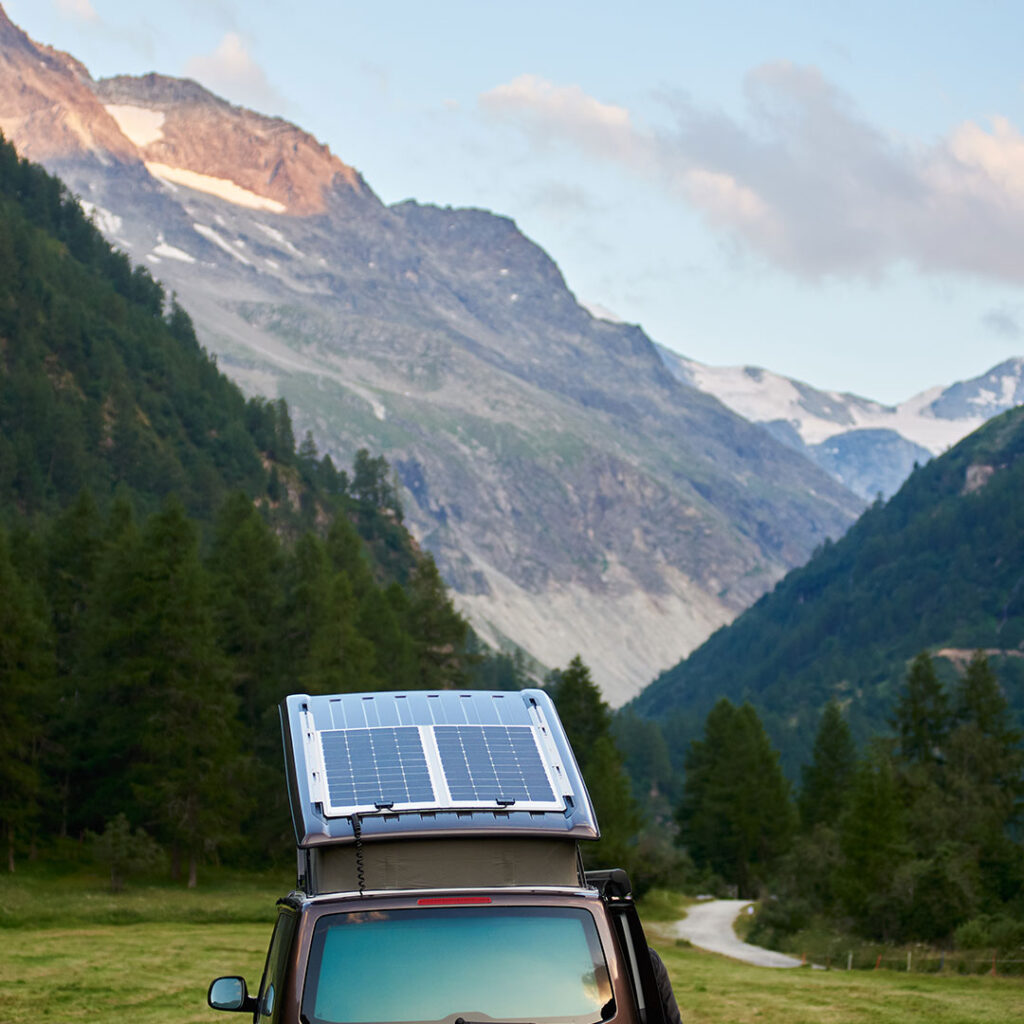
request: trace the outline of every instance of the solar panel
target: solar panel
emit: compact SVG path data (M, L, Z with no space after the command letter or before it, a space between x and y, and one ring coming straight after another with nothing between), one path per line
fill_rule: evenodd
M564 810L565 802L557 795L534 728L526 725L463 725L375 726L319 730L310 734L319 738L321 773L319 791L325 814L331 818L383 810L396 811L449 809L514 808L518 810Z
M554 795L535 740L532 727L526 726L484 726L456 725L434 727L434 734L448 787L453 803L495 802L508 805L525 802L552 802Z
M386 805L429 804L435 800L435 790L430 776L419 728L415 726L364 728L324 731L319 734L322 746L324 772L330 809L373 808Z

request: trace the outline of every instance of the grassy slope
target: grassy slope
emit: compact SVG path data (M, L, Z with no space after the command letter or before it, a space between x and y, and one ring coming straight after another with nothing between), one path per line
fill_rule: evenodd
M119 897L104 892L101 876L80 874L58 877L30 872L0 879L0 991L4 992L1 1019L7 1024L27 1024L38 1021L102 1021L106 1024L210 1024L221 1019L205 1006L206 986L215 975L242 973L254 987L262 969L275 899L288 887L288 878L216 876L197 894L160 884L137 885ZM774 971L747 966L669 942L656 943L669 968L686 1023L835 1024L901 1024L913 1022L992 1024L1019 1018L1024 1010L1024 982L1005 978L910 976L887 971L867 972ZM664 906L651 906L654 917L663 917Z

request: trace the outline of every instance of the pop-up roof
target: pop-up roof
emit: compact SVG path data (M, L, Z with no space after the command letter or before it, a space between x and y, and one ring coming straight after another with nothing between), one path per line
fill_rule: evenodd
M461 835L562 836L573 839L599 837L592 805L551 699L541 689L517 692L459 691L350 694L327 696L291 695L282 704L282 722L292 815L300 848L354 840L353 818L357 819L363 839Z

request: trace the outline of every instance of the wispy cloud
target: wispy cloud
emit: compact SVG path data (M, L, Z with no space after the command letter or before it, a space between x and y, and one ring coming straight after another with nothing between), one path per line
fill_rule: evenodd
M965 122L936 143L910 142L891 138L860 115L850 100L815 69L781 62L754 69L745 79L746 115L741 121L719 111L704 110L684 96L664 96L673 124L659 131L638 121L626 108L601 102L574 85L560 85L525 75L480 96L480 106L487 115L518 125L538 146L571 145L595 158L617 162L633 173L655 181L703 214L709 222L788 271L811 278L832 275L875 277L897 263L909 263L924 271L965 273L1024 283L1024 135L1005 118L993 117L988 125Z
M90 0L54 0L54 5L58 13L63 17L75 20L90 22L99 22L99 17Z
M1024 333L1024 329L1022 329L1019 311L1004 307L991 310L982 316L982 324L993 333L1007 339L1019 339Z
M185 73L217 93L237 102L241 102L260 110L279 113L288 108L288 103L272 86L264 69L251 55L244 39L238 32L226 32L216 49L210 54L198 55L190 59L185 66Z
M524 75L481 95L480 102L483 109L495 117L518 121L537 142L545 144L569 141L596 155L629 161L633 148L646 148L645 136L633 126L628 111L621 107L602 103L584 92L578 85L558 86L536 75Z

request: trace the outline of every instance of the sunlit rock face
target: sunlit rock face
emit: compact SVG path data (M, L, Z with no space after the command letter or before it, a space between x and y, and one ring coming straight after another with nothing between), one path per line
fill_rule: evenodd
M401 483L407 523L436 561L477 630L492 643L522 646L542 666L564 665L579 652L614 705L625 700L754 600L826 538L843 533L862 503L813 464L711 397L677 382L640 328L597 318L577 303L554 262L507 219L484 211L381 203L357 172L296 126L227 104L195 83L151 75L94 82L72 58L41 49L7 23L0 23L0 124L23 153L34 154L66 180L110 240L176 292L220 366L248 392L287 398L300 434L311 429L321 450L346 465L361 446L387 455ZM32 98L18 101L26 64L35 61Z

